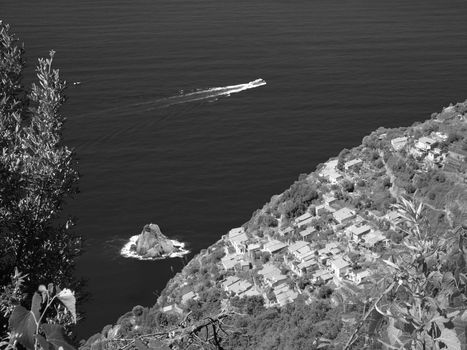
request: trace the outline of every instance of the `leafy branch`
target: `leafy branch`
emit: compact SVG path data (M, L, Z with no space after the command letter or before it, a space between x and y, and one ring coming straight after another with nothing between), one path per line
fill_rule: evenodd
M62 326L58 324L50 323L51 320L44 321L52 306L58 301L62 303L71 315L73 322L76 323L76 311L75 307L76 301L74 294L70 289L62 289L50 283L47 288L41 284L33 296L30 311L21 305L17 305L9 318L9 327L11 331L8 342L0 343L0 346L4 346L6 350L15 348L18 343L28 350L37 350L41 349L48 350L74 350L74 347L69 344Z

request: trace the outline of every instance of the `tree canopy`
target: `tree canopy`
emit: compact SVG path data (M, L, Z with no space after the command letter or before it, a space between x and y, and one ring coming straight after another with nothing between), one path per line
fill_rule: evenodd
M24 292L32 292L39 284L49 283L62 284L70 282L74 259L80 250L80 238L70 230L74 221L64 216L63 209L64 203L77 192L78 173L72 149L63 144L62 133L65 118L60 111L62 105L65 101L66 82L60 79L59 70L51 68L55 52L51 51L48 58L38 60L36 71L37 79L29 88L23 85L23 71L25 67L24 48L11 32L9 25L0 21L0 144L1 148L0 159L0 294L5 291L16 268L27 276ZM4 302L3 294L0 302Z

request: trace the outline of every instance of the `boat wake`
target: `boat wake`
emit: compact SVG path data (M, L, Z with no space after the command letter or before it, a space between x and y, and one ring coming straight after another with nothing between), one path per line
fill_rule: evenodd
M184 93L183 90L181 94L165 98L159 99L155 101L150 101L137 104L137 106L142 106L146 105L152 109L168 107L174 105L206 100L209 101L216 101L220 97L227 97L232 94L259 87L267 84L263 79L257 79L247 83L222 87L216 87L198 90L193 92Z
M129 240L123 247L120 252L120 256L127 258L132 258L140 260L162 260L168 258L176 258L183 257L191 252L185 248L185 243L174 240L170 240L174 246L177 251L160 257L154 258L140 256L132 247L137 244L136 243L139 235L133 235Z
M177 116L198 107L200 103L210 103L215 102L224 97L230 96L234 94L266 85L266 81L262 79L257 79L247 83L220 87L215 87L186 92L182 90L179 95L131 103L124 106L117 106L112 108L96 111L89 114L82 114L81 117L87 118L91 115L101 116L104 118L93 118L92 123L94 128L106 130L104 134L95 140L78 146L81 152L95 148L104 143L108 143L117 137L127 134L135 133L136 130L151 127L156 123L160 124L171 117ZM111 115L114 123L108 125L109 115ZM139 116L138 121L127 116ZM167 107L180 105L179 108L170 109ZM157 111L157 115L154 117L150 111Z

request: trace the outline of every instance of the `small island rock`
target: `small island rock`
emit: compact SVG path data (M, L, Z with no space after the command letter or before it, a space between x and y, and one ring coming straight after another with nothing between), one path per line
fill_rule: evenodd
M152 224L145 225L141 233L138 237L136 243L136 253L141 256L146 257L154 258L161 257L172 254L176 250L171 240L162 234L160 229L158 225L150 223Z

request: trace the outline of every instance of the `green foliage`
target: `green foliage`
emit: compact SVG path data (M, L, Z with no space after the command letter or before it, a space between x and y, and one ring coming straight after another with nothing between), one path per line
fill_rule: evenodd
M76 169L72 151L62 143L61 133L65 119L59 110L65 100L64 91L67 84L60 79L58 70L52 69L53 51L48 59L39 59L36 71L38 81L28 89L22 85L22 71L24 67L23 49L11 33L8 25L0 22L0 142L2 149L0 161L0 287L9 285L9 277L17 268L28 275L28 284L23 287L30 292L39 284L49 280L55 283L70 283L73 266L73 258L79 253L80 239L69 230L73 224L71 219L60 222L63 205L77 190L78 173ZM0 318L0 324L5 323L5 319Z
M282 202L279 204L278 209L279 213L289 218L298 216L304 213L307 208L312 202L314 200L318 199L319 196L316 185L305 179L306 180L297 181L287 190L286 190L281 198Z
M385 278L373 279L372 294L369 300L375 300L369 310L374 310L384 318L386 322L366 316L364 320L368 326L353 334L343 349L350 349L359 336L371 336L366 340L368 347L375 347L381 344L390 349L442 349L455 350L465 348L466 344L465 330L467 325L467 316L465 309L467 282L464 239L461 226L441 236L431 234L422 204L417 205L401 197L401 202L394 205L404 219L404 226L400 229L407 234L402 241L404 249L400 250L389 259L384 261L387 269Z
M233 332L226 335L221 347L226 349L317 349L321 341L320 338L334 339L338 334L342 324L337 310L330 307L329 303L322 301L318 301L308 306L302 301L297 301L282 308L265 308L259 304L258 299L243 298L234 302L240 313L231 320L228 325Z
M24 65L23 48L11 33L9 26L0 21L0 145L2 149L0 156L0 296L2 315L0 315L0 334L6 331L7 317L22 300L21 293L32 295L36 286L48 280L56 284L70 284L72 280L73 260L80 251L80 238L70 231L73 221L64 217L62 211L64 203L77 192L78 173L76 169L72 151L62 143L62 131L65 118L59 111L65 99L64 91L67 84L60 79L58 70L52 68L54 52L46 59L39 59L36 69L37 82L27 89L22 83ZM20 284L10 283L10 276L19 270L28 275L27 284L23 277ZM26 324L31 320L25 318Z
M19 305L22 300L23 300L24 296L22 291L26 276L25 276L16 269L14 273L11 277L11 281L8 285L3 286L0 292L0 309L1 315L5 318L12 313L16 305Z
M0 346L4 345L6 349L15 349L18 344L29 350L49 349L62 350L73 350L74 347L70 345L65 333L62 325L53 323L53 320L47 317L50 312L52 306L56 306L57 301L62 302L66 309L62 311L62 316L70 315L73 323L76 323L75 298L73 293L67 289L61 290L51 284L46 288L42 284L33 295L30 311L21 305L16 306L13 310L9 318L9 328L11 332L9 337L8 342L0 343Z

